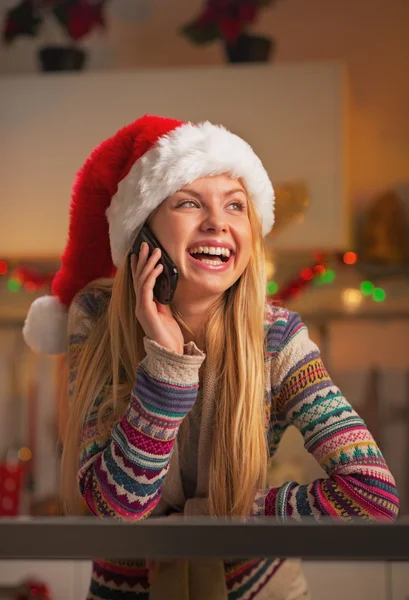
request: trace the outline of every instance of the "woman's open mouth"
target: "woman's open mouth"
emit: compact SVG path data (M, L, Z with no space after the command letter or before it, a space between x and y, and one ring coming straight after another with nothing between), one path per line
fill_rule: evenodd
M225 271L230 265L233 259L234 254L228 247L217 247L197 246L189 249L188 252L192 260L199 267L208 270Z

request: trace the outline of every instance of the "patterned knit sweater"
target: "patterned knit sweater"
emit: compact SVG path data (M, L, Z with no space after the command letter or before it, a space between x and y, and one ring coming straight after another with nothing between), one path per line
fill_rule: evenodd
M346 520L356 516L369 520L394 520L398 513L398 499L394 480L380 451L364 423L331 380L322 362L318 348L309 338L307 329L298 315L282 308L267 307L265 318L266 346L265 357L265 396L268 425L266 431L271 458L288 426L293 425L302 433L305 446L323 468L327 477L318 479L307 485L289 482L277 488L259 490L254 501L254 515L270 516L280 520L331 517ZM198 394L199 370L205 356L191 343L184 355L176 355L145 338L146 356L136 369L135 383L126 412L113 429L111 436L102 436L97 429L97 410L102 398L96 399L94 408L83 429L78 481L81 493L90 511L100 518L109 517L137 521L148 517L160 500L162 486L181 422L195 403ZM149 600L149 586L144 561L95 560L88 599ZM285 561L278 559L247 561L224 561L228 600L257 599L264 586L277 576ZM71 394L77 371L79 351L86 341L90 329L109 301L105 293L95 289L78 295L71 306L69 322L69 380Z

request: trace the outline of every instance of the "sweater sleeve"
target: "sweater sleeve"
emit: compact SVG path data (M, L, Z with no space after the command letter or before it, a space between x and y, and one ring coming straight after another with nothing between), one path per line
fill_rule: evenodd
M270 358L272 378L271 397L272 402L270 428L293 425L300 431L304 439L304 446L314 457L326 473L327 478L318 479L307 485L289 482L280 487L263 490L256 495L254 510L255 515L275 516L281 520L328 517L347 520L358 517L370 520L395 520L398 514L399 502L394 480L378 447L363 421L332 382L322 361L319 350L309 337L307 329L296 312L283 311L278 321L270 327L267 338L268 349L267 354Z
M129 520L140 520L147 517L160 500L163 481L167 473L174 444L180 424L195 402L198 389L199 369L206 356L192 344L185 346L185 355L179 355L169 351L145 337L144 341L146 356L136 368L136 379L125 414L112 429L111 435L101 435L97 427L98 408L103 399L97 398L82 430L78 478L80 491L91 512L100 517L110 517ZM79 298L72 310L74 317L70 316L71 327L69 331L70 383L74 383L78 365L78 358L82 344L86 344L92 322L89 311L97 309L88 298L85 313L83 301ZM73 323L81 323L77 328Z

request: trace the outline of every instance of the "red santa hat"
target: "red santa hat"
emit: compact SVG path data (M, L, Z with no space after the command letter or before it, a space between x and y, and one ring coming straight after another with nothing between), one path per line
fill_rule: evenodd
M196 124L155 116L143 116L98 146L91 154L78 174L74 184L71 203L68 241L61 260L61 266L52 283L52 295L39 298L32 303L22 332L26 342L34 351L46 354L65 353L67 342L67 317L69 305L76 294L92 280L103 277L111 277L127 255L137 229L144 223L151 212L165 199L186 185L201 177L227 173L242 180L260 218L264 236L270 231L274 222L274 192L269 178L261 162L247 142L222 127L206 122Z

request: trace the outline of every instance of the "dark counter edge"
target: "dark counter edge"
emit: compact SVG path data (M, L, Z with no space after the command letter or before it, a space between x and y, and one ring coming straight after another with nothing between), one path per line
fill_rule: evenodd
M0 519L0 559L76 559L80 560L101 557L110 557L131 559L150 558L226 558L232 559L266 557L299 558L306 560L409 561L409 520L400 520L393 524L356 521L347 523L328 521L318 523L314 521L279 523L266 518L252 519L246 522L218 519L197 519L173 520L153 518L135 523L104 520L99 520L94 517L76 518L36 518Z

